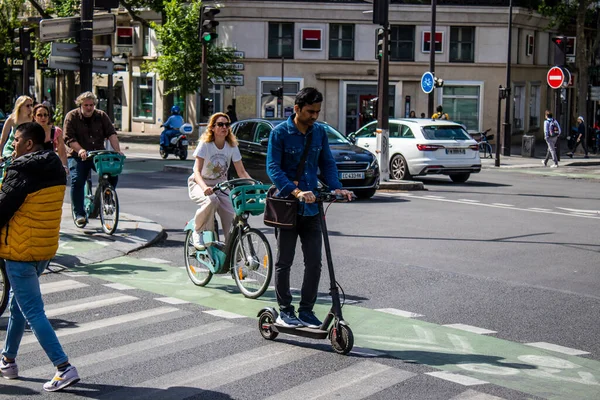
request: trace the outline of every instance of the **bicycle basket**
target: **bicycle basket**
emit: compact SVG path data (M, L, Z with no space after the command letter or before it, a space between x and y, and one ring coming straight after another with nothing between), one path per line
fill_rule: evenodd
M97 172L99 176L106 174L114 176L118 175L122 172L125 156L118 154L99 154L94 157L93 161Z
M271 185L244 185L233 188L230 192L229 196L232 202L233 207L237 215L240 215L246 211L252 215L259 215L264 212L265 206L266 194L270 186Z

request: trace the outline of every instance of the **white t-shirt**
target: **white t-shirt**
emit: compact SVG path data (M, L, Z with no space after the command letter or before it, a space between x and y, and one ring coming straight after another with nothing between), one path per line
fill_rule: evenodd
M200 142L193 154L196 157L201 157L204 161L203 167L201 173L202 178L208 180L221 182L227 180L227 172L232 161L236 162L242 159L238 146L233 147L226 142L223 149L219 149L214 142Z

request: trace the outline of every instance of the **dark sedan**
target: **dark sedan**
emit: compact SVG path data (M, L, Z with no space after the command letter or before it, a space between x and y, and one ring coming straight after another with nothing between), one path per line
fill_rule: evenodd
M369 198L373 196L379 184L379 170L376 158L369 152L351 143L336 129L325 123L321 123L327 131L330 148L337 165L340 180L345 189L352 190L359 198ZM232 129L238 140L245 168L251 176L264 182L271 182L266 172L266 160L268 139L272 129L285 120L248 119L236 122L232 125Z

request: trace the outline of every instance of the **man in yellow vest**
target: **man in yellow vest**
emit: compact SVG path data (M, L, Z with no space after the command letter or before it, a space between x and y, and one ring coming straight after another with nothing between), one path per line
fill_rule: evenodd
M440 105L439 105L436 110L437 112L433 114L432 119L437 119L448 120L450 119L448 114L447 113L443 113L443 107Z
M15 360L24 332L26 322L28 322L38 341L57 370L53 379L43 385L44 390L51 391L60 390L79 381L79 377L76 368L70 364L46 315L40 289L39 277L57 252L63 201L66 185L66 173L58 156L51 150L44 150L45 132L42 126L34 122L27 122L18 126L15 133L13 159L6 172L0 191L0 258L5 259L5 265L11 286L12 298L10 302L10 314L4 347L0 361L0 375L8 380L18 378L18 368Z

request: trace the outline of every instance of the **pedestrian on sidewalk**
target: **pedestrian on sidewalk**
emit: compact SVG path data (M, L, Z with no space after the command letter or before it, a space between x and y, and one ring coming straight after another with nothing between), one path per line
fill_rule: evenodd
M578 126L576 136L576 141L573 150L567 154L571 159L581 143L584 151L584 158L589 159L587 146L586 141L586 129L583 117L579 116L577 120Z
M443 108L442 105L438 105L438 106L436 109L436 114L435 112L432 116L432 119L439 119L446 120L450 120L450 118L448 114L443 112Z
M114 151L122 154L114 125L105 112L95 109L98 102L95 94L88 91L79 95L76 100L77 108L68 112L65 118L63 131L64 141L67 146L68 165L71 178L71 186L70 195L75 217L75 224L79 227L85 226L87 219L84 209L84 188L87 177L94 166L92 159L88 159L87 151L105 150L105 140L108 140ZM118 176L111 176L109 180L113 187L117 188Z
M66 152L66 147L64 142L62 129L53 125L51 119L51 113L49 108L43 104L39 104L34 107L33 112L34 121L41 125L44 129L46 133L46 140L45 145L47 149L56 151L68 174L68 164Z
M16 127L23 123L33 121L33 98L24 95L17 98L13 111L5 121L0 139L0 154L3 158L10 157L14 149L13 143Z
M43 301L40 289L39 278L55 255L58 248L63 199L66 187L66 173L60 160L54 151L44 149L46 134L42 126L33 121L17 126L14 142L13 162L7 167L5 178L0 189L0 258L5 259L5 265L11 287L10 314L4 347L0 364L0 375L8 380L18 378L18 369L16 359L27 321L44 351L57 370L53 379L42 385L45 391L58 391L79 381L79 377L75 367L71 365L45 313Z
M551 167L555 168L558 167L557 149L559 137L560 137L561 131L559 123L554 119L551 111L546 110L545 114L544 131L545 140L548 146L548 149L545 158L542 162L544 166L547 166L548 161L551 156L554 163Z
M192 234L193 245L198 251L206 248L202 232L214 230L215 213L219 214L223 231L227 238L235 213L233 206L227 194L220 191L213 193L213 188L216 184L226 181L229 167L232 162L239 178L252 179L245 169L243 164L236 137L232 134L230 118L224 113L215 113L210 117L208 125L201 137L198 145L194 153L195 161L192 174L188 179L188 187L189 197L200 206L196 212L194 230Z

